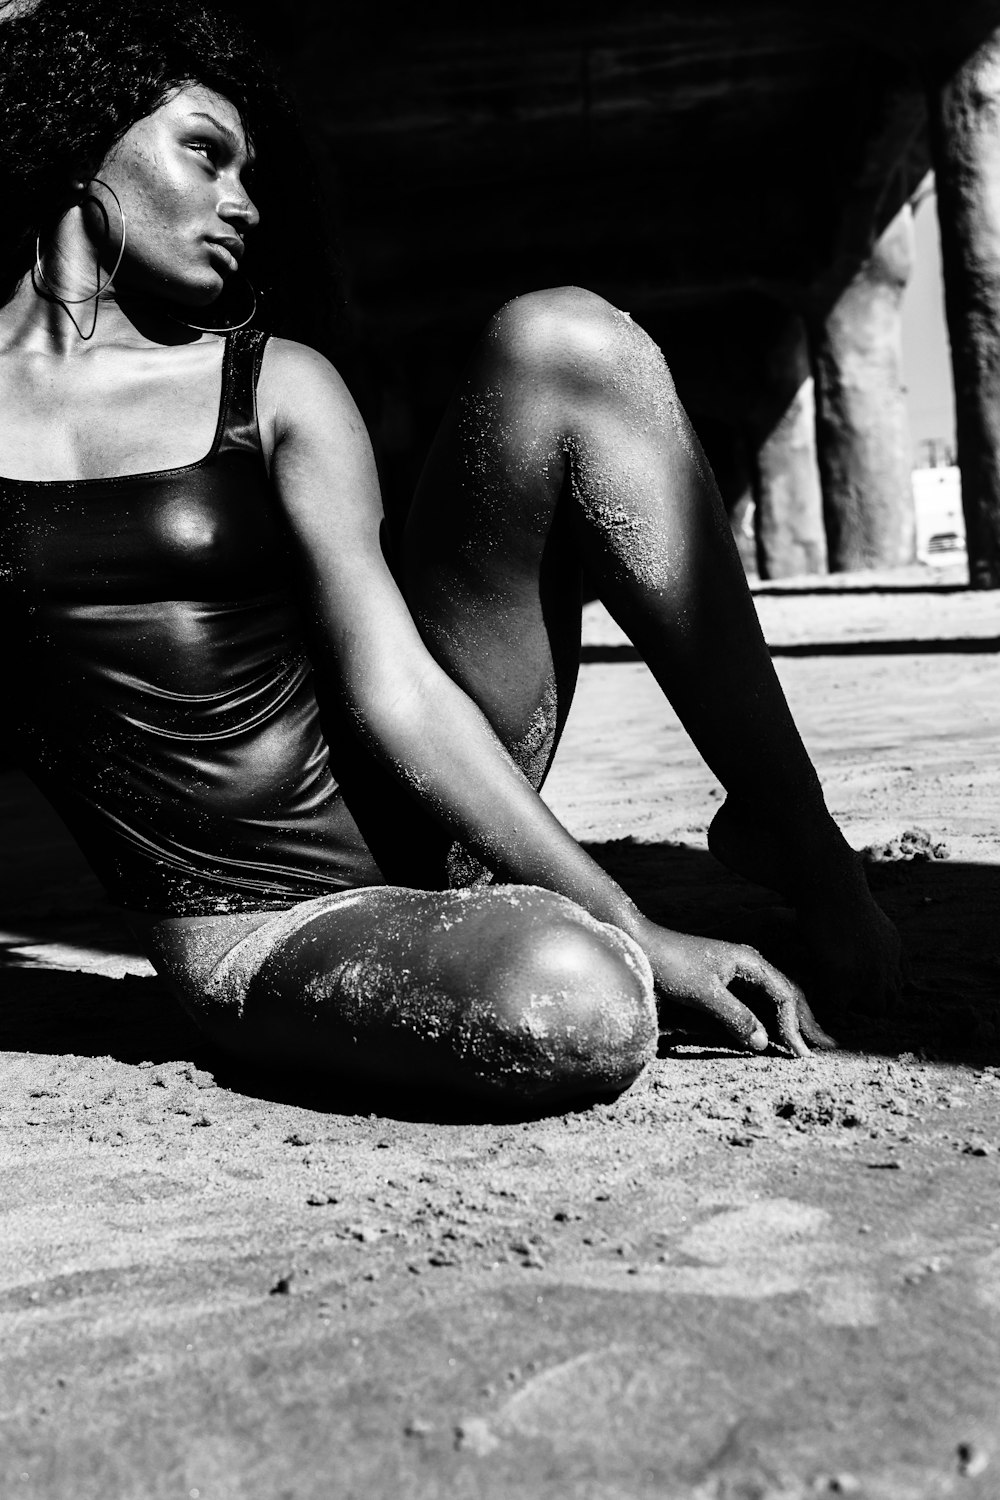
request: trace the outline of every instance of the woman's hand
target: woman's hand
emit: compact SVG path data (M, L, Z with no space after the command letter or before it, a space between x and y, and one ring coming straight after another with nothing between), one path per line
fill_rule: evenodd
M810 1045L826 1050L837 1045L817 1023L801 990L750 946L674 932L649 922L634 934L644 948L652 966L659 1000L669 1013L661 1018L668 1021L670 1008L682 1007L718 1024L736 1045L759 1053L773 1040L785 1046L796 1056L809 1056ZM745 994L749 986L753 992L752 1007L737 998L730 987L737 981ZM766 1029L757 1011L770 1018Z

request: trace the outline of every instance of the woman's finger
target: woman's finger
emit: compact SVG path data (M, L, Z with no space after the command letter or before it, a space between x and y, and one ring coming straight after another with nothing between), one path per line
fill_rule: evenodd
M805 1057L810 1055L810 1050L800 1031L799 1020L799 1003L806 1004L799 989L752 948L740 946L735 952L733 977L753 983L763 990L775 1004L777 1015L777 1039L791 1050L796 1056Z
M799 990L798 1011L799 1028L802 1035L811 1046L826 1050L837 1050L840 1044L819 1025L803 993Z
M710 995L699 1000L699 1009L713 1016L737 1045L755 1052L766 1050L769 1041L767 1031L757 1016L726 989L720 986Z

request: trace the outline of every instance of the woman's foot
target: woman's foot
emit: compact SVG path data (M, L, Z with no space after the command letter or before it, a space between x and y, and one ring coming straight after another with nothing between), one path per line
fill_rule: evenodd
M747 814L729 798L720 808L709 829L708 844L715 858L742 877L780 892L794 907L808 966L806 991L825 1016L835 1023L836 1014L852 1009L881 1014L896 1001L902 984L899 934L871 896L860 857L852 850L826 810L782 827L765 821L758 812Z

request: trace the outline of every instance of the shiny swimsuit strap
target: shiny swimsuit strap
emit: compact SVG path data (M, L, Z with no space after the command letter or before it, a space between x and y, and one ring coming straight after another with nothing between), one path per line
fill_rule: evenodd
M222 431L218 452L244 451L253 454L261 453L256 407L256 388L268 332L259 329L247 328L230 332L225 364L227 375L223 396Z

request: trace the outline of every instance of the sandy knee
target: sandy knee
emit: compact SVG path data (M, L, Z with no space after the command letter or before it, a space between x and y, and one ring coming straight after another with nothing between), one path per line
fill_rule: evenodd
M645 332L628 315L597 294L573 285L524 294L508 303L495 315L488 328L488 337L500 350L503 356L534 378L556 379L590 387L595 383L606 385L617 369L630 365L639 351L656 362L666 379L670 378L661 352Z
M595 921L571 903L546 892L524 892L522 896L539 904L529 919L508 933L500 953L480 980L480 994L488 1012L499 1070L510 1064L510 1076L501 1080L518 1092L554 1096L618 1090L629 1085L655 1053L657 1026L652 977L641 949L617 929Z

